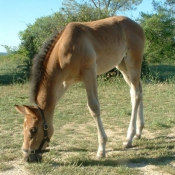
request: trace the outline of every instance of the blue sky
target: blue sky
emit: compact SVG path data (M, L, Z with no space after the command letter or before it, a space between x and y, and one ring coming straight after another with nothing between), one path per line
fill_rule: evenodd
M62 4L63 0L0 0L0 48L0 52L5 52L6 50L1 45L7 45L11 47L16 47L20 44L20 40L18 36L19 31L23 31L27 28L27 24L33 24L37 18L39 18L43 16L47 16L52 14L55 12L59 11L59 10L62 6ZM133 19L138 17L139 16L139 12L150 12L153 10L152 5L152 0L143 0L142 4L138 6L136 11L132 11L127 13L121 13L117 15L125 15Z

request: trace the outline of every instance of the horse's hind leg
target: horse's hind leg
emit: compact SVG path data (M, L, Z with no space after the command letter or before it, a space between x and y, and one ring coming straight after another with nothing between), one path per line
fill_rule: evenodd
M105 157L105 148L107 140L107 137L104 130L102 120L101 122L100 111L100 107L97 94L97 86L96 73L94 68L89 69L85 70L84 70L82 75L83 81L85 85L86 90L88 99L88 107L90 112L94 119L97 126L98 134L98 139L99 145L97 155L98 159L99 158Z
M142 89L140 79L140 66L139 68L133 67L135 66L131 64L133 63L129 63L128 62L129 66L126 65L127 61L124 59L117 67L122 73L125 80L130 87L130 91L132 107L132 110L130 122L128 129L126 141L122 144L124 144L124 147L131 147L132 145L132 140L135 135L136 135L137 139L141 137L141 133L144 125L143 112L142 93Z
M141 137L142 132L144 125L143 109L143 102L142 91L142 87L141 83L139 83L140 89L140 101L137 113L137 123L136 132L135 139L140 139Z
M140 139L141 138L141 134L144 126L143 107L142 94L142 90L141 83L140 81L138 85L134 84L131 83L131 93L132 111L130 125L129 124L127 139L125 143L124 141L124 146L126 147L130 147L132 142L132 139L130 142L130 138L132 138L134 134L136 139ZM136 119L136 132L135 129L135 117Z

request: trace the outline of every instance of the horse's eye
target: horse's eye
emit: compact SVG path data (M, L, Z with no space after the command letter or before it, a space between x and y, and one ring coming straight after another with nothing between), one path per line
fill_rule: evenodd
M37 133L37 128L36 127L32 127L30 130L30 133L33 134Z

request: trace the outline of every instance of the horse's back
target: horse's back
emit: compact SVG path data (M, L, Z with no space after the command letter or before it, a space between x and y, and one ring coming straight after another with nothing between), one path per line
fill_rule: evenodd
M82 69L87 68L94 63L96 64L97 74L103 73L109 70L118 65L126 54L138 54L143 55L144 39L144 34L142 29L137 23L126 17L118 16L112 17L103 19L91 22L73 22L69 24L65 27L64 31L59 41L59 60L61 67L67 66L68 65L72 65L72 68L78 70L75 72L79 73Z

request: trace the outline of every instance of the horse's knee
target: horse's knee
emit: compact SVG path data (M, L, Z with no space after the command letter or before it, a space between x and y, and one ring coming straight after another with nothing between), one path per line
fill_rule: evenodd
M140 90L141 89L137 89L131 88L130 90L131 100L132 104L134 104L139 105L142 99L142 94Z

